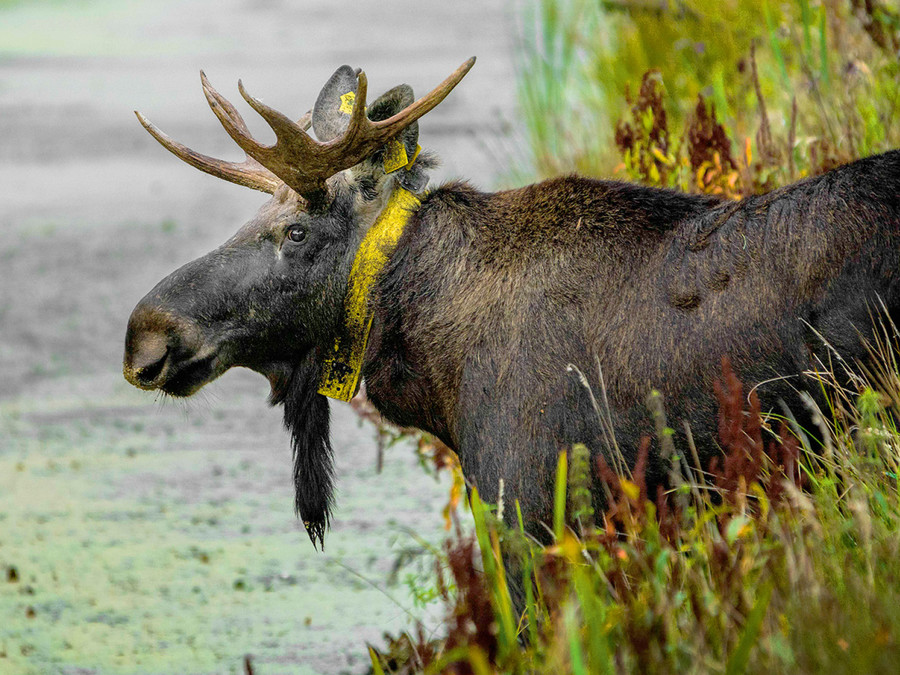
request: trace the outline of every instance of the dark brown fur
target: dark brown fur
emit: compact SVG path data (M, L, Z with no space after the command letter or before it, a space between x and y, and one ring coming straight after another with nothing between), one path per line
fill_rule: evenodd
M538 521L549 522L551 489L557 453L575 442L587 442L596 454L609 450L588 394L567 369L570 362L586 375L599 399L601 368L618 444L633 463L640 436L653 430L643 400L652 387L662 392L673 428L688 420L704 457L715 451L713 383L723 354L730 357L741 379L752 386L782 376L757 388L766 408L784 401L798 414L803 411L795 390L806 386L799 374L831 359L817 331L847 360L865 356L857 331L871 335L870 311L879 297L893 316L898 306L897 265L900 260L900 152L891 152L738 204L571 176L508 192L485 194L458 183L432 192L414 217L378 287L377 320L365 372L370 399L390 420L431 431L458 452L465 474L488 500L496 499L501 478L507 500L519 499L535 533ZM663 467L652 465L651 479L659 481Z

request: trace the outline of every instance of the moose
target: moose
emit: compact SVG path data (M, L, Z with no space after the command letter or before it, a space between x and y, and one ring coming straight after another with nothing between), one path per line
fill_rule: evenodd
M875 302L894 319L900 306L900 151L863 159L764 195L736 201L572 175L490 194L458 181L425 191L436 158L418 146L418 120L442 101L474 65L474 57L418 101L409 85L396 86L368 105L366 74L344 65L326 82L311 111L296 122L239 89L243 98L274 129L278 141L269 147L252 138L239 112L201 76L203 89L214 114L247 157L244 162L225 162L198 153L166 136L137 112L140 122L164 147L199 170L273 196L230 240L160 281L133 309L125 338L124 375L136 387L187 397L232 367L245 366L266 376L292 436L296 509L314 544L321 544L331 516L334 482L328 397L349 401L364 379L368 397L385 419L431 433L457 453L465 477L488 500L518 500L527 531L545 540L559 451L584 442L595 459L617 449L633 466L641 437L654 429L644 401L651 390L661 392L677 445L687 443L680 421L687 421L702 462L717 453L714 384L724 355L738 376L758 392L763 408L801 409L805 374L838 355L847 362L866 359ZM664 483L666 465L657 452L648 459L647 483ZM594 499L604 498L599 477Z

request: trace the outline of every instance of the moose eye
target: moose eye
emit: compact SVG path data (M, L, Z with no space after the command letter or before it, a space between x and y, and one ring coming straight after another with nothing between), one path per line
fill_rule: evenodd
M295 225L290 228L288 232L288 238L292 241L296 243L301 243L306 239L307 235L307 231L303 226Z

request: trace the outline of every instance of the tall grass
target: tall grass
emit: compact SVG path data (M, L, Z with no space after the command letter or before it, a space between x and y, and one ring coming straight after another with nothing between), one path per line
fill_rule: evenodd
M519 178L547 176L574 170L586 175L608 176L624 169L614 148L615 122L627 109L643 74L653 70L668 98L668 121L673 147L681 144L685 127L692 121L700 97L713 106L733 142L732 153L759 162L756 184L759 190L900 144L900 12L881 0L791 0L781 3L753 0L682 0L678 2L647 2L643 0L527 0L524 5L519 60L519 95L528 142L530 166ZM756 46L755 67L750 52Z
M648 452L663 439L646 439L632 479L621 478L602 464L597 468L610 488L610 501L597 520L573 518L578 509L591 509L587 449L577 445L560 455L552 546L539 546L519 530L507 528L472 490L473 535L458 528L438 560L438 583L448 608L448 635L444 641L420 640L408 653L421 655L414 671L465 673L514 672L553 673L656 672L702 673L789 672L893 672L900 660L900 501L897 482L900 442L893 403L900 384L893 370L891 395L885 397L867 386L857 397L836 386L828 374L819 374L822 390L828 392L826 410L814 408L821 446L812 447L809 437L763 416L754 393L748 395L725 361L719 389L721 459L707 469L677 463L682 488L648 496L642 470ZM505 570L515 570L525 583L524 607L515 607ZM892 326L887 334L896 347L897 333Z

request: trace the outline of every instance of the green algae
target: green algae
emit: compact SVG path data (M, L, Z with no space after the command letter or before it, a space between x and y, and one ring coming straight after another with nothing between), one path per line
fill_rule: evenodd
M253 653L254 663L278 662L279 672L310 672L302 656L325 641L357 646L362 659L363 641L353 633L370 626L369 637L408 621L406 613L356 574L383 584L385 567L383 533L353 533L349 540L337 537L335 553L315 556L291 513L289 484L273 489L268 462L254 461L255 449L227 452L200 449L196 439L222 421L206 418L177 440L163 428L150 435L147 429L161 412L151 405L136 415L127 396L127 406L119 399L52 401L45 405L0 404L0 570L7 571L0 580L0 671L17 673L80 672L115 673L176 672L240 672L244 653ZM343 517L360 516L356 509L373 509L362 495L351 496ZM407 508L418 508L411 495Z

